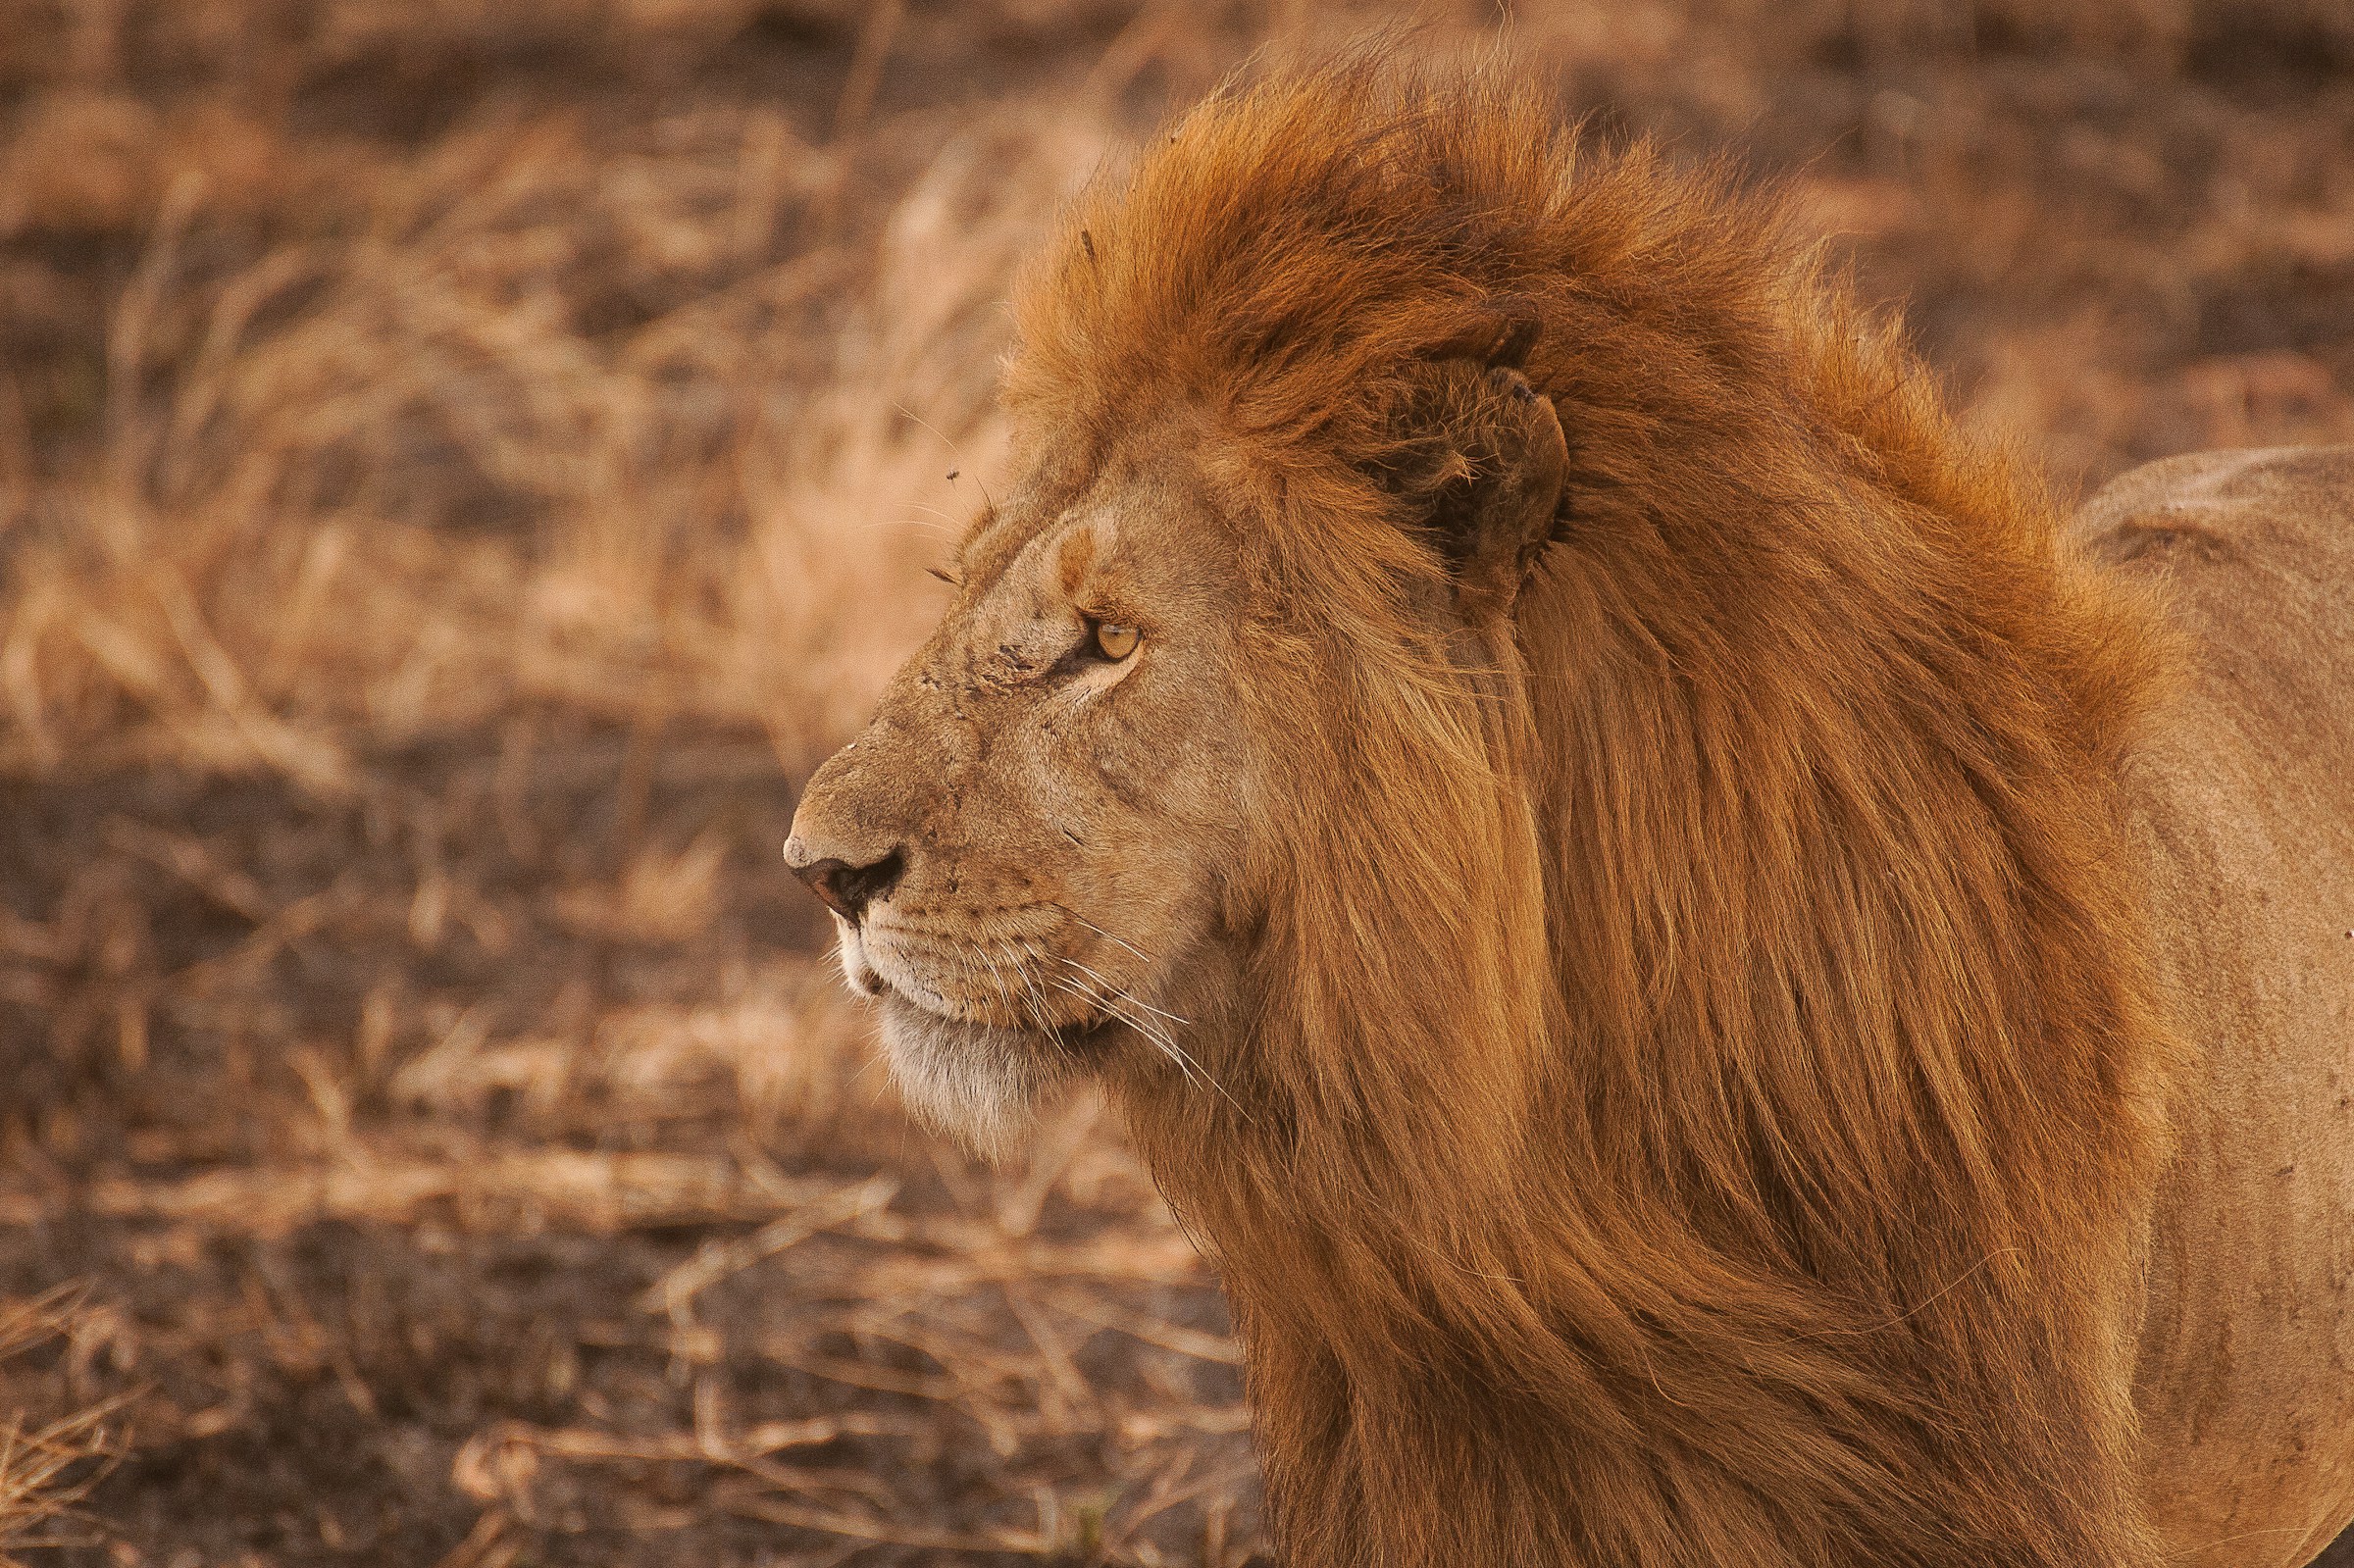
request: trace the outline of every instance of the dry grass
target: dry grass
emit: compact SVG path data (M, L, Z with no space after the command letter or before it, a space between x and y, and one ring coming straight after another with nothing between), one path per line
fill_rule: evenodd
M973 1556L1233 1565L1258 1542L1239 1382L1214 1287L1097 1106L1075 1105L1020 1169L986 1173L904 1123L822 957L820 925L776 859L797 781L847 733L940 601L922 570L1004 469L990 398L1005 278L1053 202L1131 132L1272 35L1341 29L1380 8L1020 0L965 5L757 0L0 0L0 1290L22 1314L79 1281L69 1329L15 1348L0 1377L0 1520L87 1495L58 1560L121 1563L919 1562ZM1971 412L2038 442L2066 483L2195 445L2354 437L2354 31L2333 0L1700 1L1520 7L1515 36L1606 132L1645 128L1784 173L1876 295L1901 298ZM1427 5L1435 48L1488 12Z
M81 1346L105 1336L111 1327L106 1308L93 1308L72 1288L60 1288L35 1298L0 1304L0 1396L8 1405L0 1420L0 1568L23 1568L27 1552L89 1541L77 1505L120 1451L115 1418L128 1398L122 1394L57 1411L50 1391L15 1375L29 1353L62 1346L69 1365L84 1353Z

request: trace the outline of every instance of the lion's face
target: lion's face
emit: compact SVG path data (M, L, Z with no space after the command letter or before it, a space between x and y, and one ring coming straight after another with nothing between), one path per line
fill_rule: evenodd
M1129 1087L1190 1082L1235 1098L1213 1072L1265 967L1252 947L1278 888L1334 885L1370 874L1369 829L1395 791L1476 811L1494 780L1452 790L1429 778L1435 760L1477 752L1497 702L1512 600L1556 520L1567 456L1556 411L1515 369L1449 356L1396 374L1397 442L1380 494L1362 468L1246 450L1230 430L1182 410L1133 424L1107 451L1031 431L1032 476L1004 509L984 516L960 550L957 599L929 642L894 679L869 729L817 771L797 810L786 859L834 910L846 977L880 1005L884 1037L903 1091L916 1110L985 1148L1002 1148L1044 1092L1083 1070ZM1443 906L1451 870L1401 843L1380 876L1407 875ZM1367 687L1395 685L1394 700L1365 704ZM1448 680L1460 686L1451 707L1430 693Z
M978 526L961 550L957 598L933 637L894 679L870 727L815 773L796 813L786 858L833 909L847 980L879 1003L885 1042L904 1092L919 1111L984 1146L1002 1145L1040 1095L1075 1072L1151 1059L1177 1072L1191 984L1214 971L1259 777L1239 696L1249 613L1238 531L1221 528L1199 479L1165 459L1147 467L1117 462L1075 493L1019 495Z

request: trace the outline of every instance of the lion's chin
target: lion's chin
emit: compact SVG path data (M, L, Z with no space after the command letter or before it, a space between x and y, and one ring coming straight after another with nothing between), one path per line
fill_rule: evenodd
M986 1158L1000 1159L1010 1154L1071 1075L1067 1055L1039 1034L948 1019L927 1011L888 989L880 997L883 1040L901 1098L920 1121L953 1137Z

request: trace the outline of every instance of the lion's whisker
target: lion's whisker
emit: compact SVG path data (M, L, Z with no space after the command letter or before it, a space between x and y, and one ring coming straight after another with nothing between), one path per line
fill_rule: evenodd
M1026 956L1034 960L1049 957L1087 975L1096 984L1083 986L1049 971L1044 975L1046 980L1089 1004L1091 1008L1109 1012L1166 1049L1174 1046L1174 1041L1165 1039L1166 1032L1156 1027L1151 1019L1133 1015L1123 1009L1123 1003L1135 1005L1135 999L1112 987L1098 975L1057 955L1049 954L1025 940L1022 944Z
M1023 1021L1025 1016L1022 1010L1014 1001L1011 993L1005 986L1002 974L995 958L985 949L976 948L974 953L984 965L1005 1010L1008 1017L1019 1023Z
M1048 1022L1050 1011L1049 1003L1029 964L1017 962L1013 964L1014 973L1034 1001L1036 1027L1050 1028ZM1018 944L1027 956L1036 957L1025 939L1017 937L1009 939Z
M1151 1026L1150 1022L1125 1012L1115 999L1102 996L1059 976L1048 976L1050 983L1132 1027L1149 1041L1192 1083L1225 1091L1201 1069L1198 1063L1163 1032Z
M1087 966L1057 953L1055 959L1085 976L1106 994L1089 998L1122 1018L1179 1064L1190 1079L1197 1078L1223 1096L1247 1120L1252 1120L1248 1111L1226 1087L1175 1039L1165 1026L1155 1027L1143 1020L1119 1012L1116 1002L1148 1012L1182 1026L1190 1026L1191 1021L1162 1010L1112 984ZM1078 995L1090 996L1086 991L1070 986Z
M1100 936L1122 947L1147 964L1155 964L1157 960L1125 938L1113 934L1068 906L1055 901L1049 901L1047 906L1063 913Z
M1093 968L1057 953L1057 960L1080 972L1098 985L1120 995L1133 1005L1152 1013L1177 1025L1190 1027L1193 1021L1166 1011L1138 997L1131 991L1115 986Z

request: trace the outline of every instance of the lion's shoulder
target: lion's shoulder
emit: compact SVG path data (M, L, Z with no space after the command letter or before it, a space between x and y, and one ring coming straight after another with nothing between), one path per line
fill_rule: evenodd
M2354 570L2354 446L2271 448L2194 453L2149 463L2110 481L2079 513L2073 531L2097 560L2193 580L2284 570L2326 576Z
M2155 589L2191 658L2188 710L2288 766L2323 764L2354 773L2354 446L2209 452L2168 459L2126 473L2102 489L2075 519L2073 536L2097 564Z
M2175 726L2215 732L2208 739L2250 748L2290 772L2317 767L2354 778L2354 446L2209 452L2171 458L2130 471L2104 487L2079 514L2072 531L2077 542L2101 567L2153 587L2189 655L2186 700L2173 705Z

